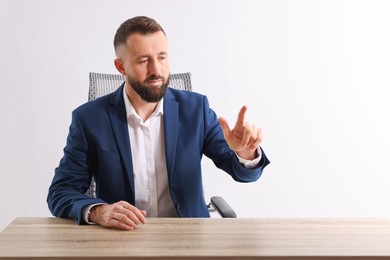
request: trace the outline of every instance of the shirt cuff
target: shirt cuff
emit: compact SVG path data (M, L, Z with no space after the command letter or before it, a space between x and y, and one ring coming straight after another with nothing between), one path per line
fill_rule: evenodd
M95 203L97 204L93 204L86 206L82 209L83 217L84 221L88 224L96 224L96 223L89 221L90 209L91 211L92 207L99 205L106 204L104 203Z
M262 152L259 146L256 151L257 151L258 157L252 160L247 160L243 158L242 158L235 152L236 155L240 163L247 168L255 168L258 164L260 161L262 157Z

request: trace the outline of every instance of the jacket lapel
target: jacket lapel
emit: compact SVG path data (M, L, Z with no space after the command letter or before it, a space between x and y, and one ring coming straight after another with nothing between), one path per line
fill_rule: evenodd
M124 84L123 83L119 89L115 91L110 101L110 104L107 109L111 122L111 124L114 135L121 158L126 170L128 177L132 194L133 194L132 199L134 200L135 196L134 191L134 180L132 158L129 137L127 119L126 114L126 110L123 98L123 90ZM135 201L129 201L134 205Z
M165 147L167 166L168 178L170 184L173 179L173 175L175 162L176 148L178 136L179 112L179 105L171 91L170 92L169 88L164 98L164 125L165 143Z

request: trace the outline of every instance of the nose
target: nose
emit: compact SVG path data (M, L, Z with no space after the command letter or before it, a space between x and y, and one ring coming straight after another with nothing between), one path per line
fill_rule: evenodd
M156 59L152 59L148 64L148 74L150 75L154 75L158 76L162 75L162 70L161 72L162 66Z

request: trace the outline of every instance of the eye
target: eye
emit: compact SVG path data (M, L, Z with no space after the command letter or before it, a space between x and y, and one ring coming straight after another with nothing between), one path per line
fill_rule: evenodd
M140 64L144 64L148 62L148 58L144 57L146 58L142 58L138 60L139 65Z

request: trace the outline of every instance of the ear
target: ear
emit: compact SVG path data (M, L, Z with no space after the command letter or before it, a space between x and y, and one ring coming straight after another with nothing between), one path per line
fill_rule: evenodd
M121 59L117 58L114 60L114 64L116 68L120 74L125 75L125 70L123 66L123 61Z

